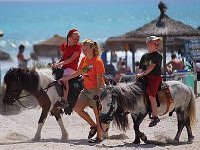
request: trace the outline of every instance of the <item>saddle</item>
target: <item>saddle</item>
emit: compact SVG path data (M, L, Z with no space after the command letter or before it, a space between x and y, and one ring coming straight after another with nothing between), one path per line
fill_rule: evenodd
M71 110L70 111L72 112L72 109L75 105L77 100L80 93L83 88L83 80L81 76L80 76L73 78L68 81L69 85L68 98L67 97L69 105ZM61 78L62 78L63 73L63 69L55 68L53 68L52 73L57 81L58 80ZM58 95L61 97L61 100L64 95L64 94L63 90L65 89L65 87L62 83L62 85L58 84L55 85ZM67 113L70 114L71 114L71 113Z
M169 87L165 82L162 82L159 89L157 93L156 99L157 105L157 112L159 116L165 115L165 114L169 112L172 113L174 109L174 101L172 97L170 92ZM145 97L150 114L151 112L151 106L148 95L145 96Z

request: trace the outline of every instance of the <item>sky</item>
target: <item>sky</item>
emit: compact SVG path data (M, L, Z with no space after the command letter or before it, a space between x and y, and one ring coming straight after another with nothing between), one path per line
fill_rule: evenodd
M1 3L2 1L7 2L9 1L13 2L11 1L16 2L20 1L27 2L35 2L33 1L38 2L48 2L52 1L55 2L59 1L64 2L71 2L69 1L74 2L85 2L92 1L90 2L101 1L106 1L104 2L109 1L117 2L121 1L119 2L132 1L141 1L139 0L0 0ZM155 1L161 1L159 0L152 0ZM189 0L187 1L191 1L193 0ZM147 1L149 1L149 0L145 0ZM144 0L142 0L144 1L146 1ZM170 0L172 1L174 0Z
M161 1L165 1L163 2L169 1L173 2L175 0L0 0L0 2L99 2L97 1L101 2L105 1L106 2L121 2L134 1L132 2L137 1L147 1L145 2L154 1L159 1L157 2ZM176 0L182 2L186 1L190 2L191 1L200 1L198 0Z

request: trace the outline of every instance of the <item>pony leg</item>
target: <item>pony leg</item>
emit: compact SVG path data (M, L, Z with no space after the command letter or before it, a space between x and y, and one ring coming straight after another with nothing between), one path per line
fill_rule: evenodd
M61 117L57 120L57 121L60 127L62 135L61 140L62 141L66 141L68 138L68 134L63 123L63 121Z
M140 132L139 127L141 123L145 117L147 115L138 115L140 116L131 115L134 123L134 127L133 125L135 132L135 139L133 143L135 144L139 144L140 143L140 139L144 140L142 141L147 141L147 138L144 133Z
M68 138L68 134L64 126L63 121L60 114L60 110L55 107L54 108L51 112L52 115L55 116L56 119L60 127L62 135L61 140L62 141L66 141Z
M186 127L188 135L188 142L192 142L194 138L193 134L192 133L191 125L190 124L190 120L188 116L187 118Z
M38 122L38 127L34 137L32 140L35 141L39 141L41 138L41 131L43 126L48 114L46 111L42 111L40 118Z
M185 120L185 116L184 112L179 112L177 113L178 125L178 130L176 135L174 139L174 141L179 142L179 139L182 131L185 125L184 120Z

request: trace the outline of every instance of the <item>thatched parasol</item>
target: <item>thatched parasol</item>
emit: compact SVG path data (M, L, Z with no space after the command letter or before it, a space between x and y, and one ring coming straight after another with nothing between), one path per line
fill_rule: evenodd
M58 35L54 35L52 38L48 39L45 41L33 45L33 49L36 54L36 55L41 56L52 57L56 57L58 56L58 52L59 48L63 42L66 42L66 38L62 37Z
M144 26L139 28L134 31L129 32L121 36L117 37L113 37L109 38L106 42L107 45L111 45L111 48L118 40L118 44L121 43L128 43L129 46L132 51L137 47L135 43L139 44L137 45L142 45L142 40L144 43L144 39L148 36L153 35L158 36L163 38L163 56L164 74L166 70L166 46L167 42L166 42L169 37L183 37L188 36L186 37L196 36L200 36L200 31L191 27L191 26L183 24L182 22L175 20L171 18L165 13L167 9L166 5L162 2L161 1L158 5L158 6L160 10L160 16L154 20L149 23L144 25Z
M11 60L11 58L9 54L1 50L0 51L0 60L4 61L7 60Z
M0 37L3 37L4 34L1 30L0 33Z

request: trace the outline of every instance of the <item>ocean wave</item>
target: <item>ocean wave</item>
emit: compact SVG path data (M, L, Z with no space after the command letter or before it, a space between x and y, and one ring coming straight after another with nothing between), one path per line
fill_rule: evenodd
M26 47L28 47L26 48L32 47L33 43L29 41L25 40L17 40L7 39L5 40L1 40L0 42L0 46L1 48L6 50L7 49L14 49L18 48L19 45L22 44Z

